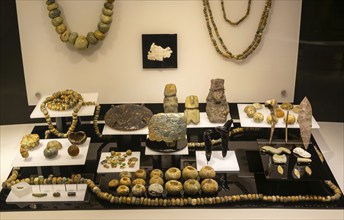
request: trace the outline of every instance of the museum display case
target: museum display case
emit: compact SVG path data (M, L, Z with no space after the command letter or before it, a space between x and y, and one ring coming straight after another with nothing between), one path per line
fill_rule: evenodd
M267 0L232 4L246 12L239 20L231 20L227 1L156 1L155 5L149 1L120 1L106 0L99 6L99 1L90 1L82 5L86 11L96 6L102 11L95 30L82 35L87 23L94 18L93 13L78 26L73 23L79 15L75 2L48 0L43 2L29 1L34 16L26 16L31 12L26 1L16 0L28 104L33 108L29 118L43 123L35 125L17 141L17 152L11 161L11 171L3 183L0 195L1 213L27 213L76 210L81 213L97 211L163 210L201 210L216 213L220 210L271 210L275 213L282 209L334 211L343 210L344 200L341 188L342 180L337 181L324 153L323 141L313 135L321 129L310 101L306 97L299 103L294 102L295 74L301 3ZM248 34L231 36L224 32L226 24L242 28ZM41 22L37 33L45 32L38 41L34 32L28 31L28 23ZM143 18L139 25L133 25L126 17L132 15L130 9ZM164 23L179 23L172 32L164 30L158 20ZM203 25L191 32L188 27L200 23L200 15L190 8L196 8L201 15ZM180 16L166 16L161 9L167 6L172 13L180 12ZM146 7L154 11L156 16L140 14ZM80 34L72 31L69 27L80 28ZM285 19L290 12L296 13L291 19ZM38 51L34 57L30 52L34 47ZM282 23L289 23L281 33ZM283 51L284 56L277 56L276 51ZM191 19L183 20L183 15L188 15ZM218 17L221 12L225 20Z

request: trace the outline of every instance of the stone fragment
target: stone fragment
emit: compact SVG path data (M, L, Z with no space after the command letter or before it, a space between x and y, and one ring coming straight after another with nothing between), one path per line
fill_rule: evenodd
M157 142L163 141L169 143L174 142L180 140L184 140L186 137L186 121L185 117L181 114L175 113L158 113L160 114L153 115L149 122L148 126L149 134L149 140L154 141L159 141Z
M307 149L310 141L311 136L312 120L312 107L308 99L305 97L300 104L300 109L298 115L298 121L300 128L301 139L302 139L305 149Z
M208 95L206 99L207 103L206 104L206 112L210 122L217 123L223 123L227 121L227 116L229 112L229 106L226 100L226 98L224 90L224 79L212 79L211 82L211 86Z

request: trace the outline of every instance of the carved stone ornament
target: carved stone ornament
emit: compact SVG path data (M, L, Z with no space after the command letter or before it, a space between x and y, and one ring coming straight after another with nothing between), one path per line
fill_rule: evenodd
M122 105L112 106L110 110L107 111L104 117L105 123L105 124L114 129L118 130L127 131L131 131L141 129L147 126L150 119L153 115L153 113L149 109L142 105L124 104Z
M310 103L308 99L305 97L300 104L300 108L299 113L298 120L300 128L300 132L303 144L305 148L306 149L307 149L310 141L311 136L312 122L312 108Z
M164 94L165 97L164 98L163 103L164 113L178 113L178 99L176 95L177 93L177 89L175 84L170 83L165 85Z
M211 82L211 86L208 95L206 99L207 103L206 104L206 112L210 122L217 123L223 123L227 121L227 116L229 112L229 106L226 100L226 98L224 90L224 79L212 79Z
M149 134L149 140L154 141L159 141L157 142L163 141L169 143L174 142L180 140L184 140L186 137L186 133L187 129L186 125L186 121L185 117L181 114L175 113L158 113L160 114L153 115L149 122L148 126Z
M187 120L187 124L190 124L191 122L194 124L198 124L200 121L200 113L198 108L199 106L198 96L192 95L187 97L186 96L185 105L185 109L184 114Z

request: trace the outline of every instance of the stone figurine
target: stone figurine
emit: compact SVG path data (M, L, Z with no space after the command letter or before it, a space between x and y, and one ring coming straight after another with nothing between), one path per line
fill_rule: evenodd
M165 96L163 102L164 113L178 113L178 99L176 95L177 93L176 85L174 84L165 84L164 95Z
M224 79L212 79L211 82L211 86L208 95L206 99L206 112L210 122L217 123L223 123L227 121L227 116L229 112L229 106L226 100L224 85Z
M185 109L184 114L186 118L187 122L187 124L190 124L191 122L194 124L198 124L200 121L200 117L199 104L198 97L194 95L192 95L187 97L186 98L185 105Z

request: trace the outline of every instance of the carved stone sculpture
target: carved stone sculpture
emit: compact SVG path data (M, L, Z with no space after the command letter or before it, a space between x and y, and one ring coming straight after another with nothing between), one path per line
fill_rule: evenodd
M200 115L199 108L198 110L199 104L198 97L193 95L186 97L185 105L185 109L184 114L186 118L187 122L187 124L190 124L191 122L194 124L198 124L200 121Z
M300 104L300 108L299 112L298 121L300 128L301 137L304 145L305 149L307 149L310 141L311 136L312 120L312 108L310 103L308 99L305 97Z
M211 82L211 86L208 95L206 99L207 102L206 107L206 112L210 122L217 123L223 123L227 121L227 116L229 112L229 106L226 100L226 98L224 90L224 79L212 79Z
M149 140L154 141L163 141L169 143L174 142L180 140L184 140L186 137L186 130L187 130L185 117L181 114L175 113L158 113L160 114L153 115L149 122L148 126L149 134Z
M177 89L175 84L166 84L164 91L164 95L165 97L163 102L165 103L163 105L164 109L164 113L178 113L178 99L176 95L177 93Z

